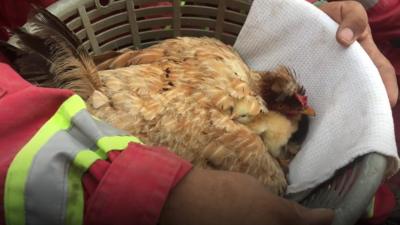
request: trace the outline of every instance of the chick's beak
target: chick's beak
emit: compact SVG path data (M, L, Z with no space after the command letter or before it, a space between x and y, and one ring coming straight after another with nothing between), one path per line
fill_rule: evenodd
M315 116L316 114L316 113L313 108L312 108L308 106L303 109L302 114L309 116Z

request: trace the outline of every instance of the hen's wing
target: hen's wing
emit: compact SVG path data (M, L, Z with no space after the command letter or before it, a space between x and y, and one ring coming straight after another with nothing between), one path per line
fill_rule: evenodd
M236 100L258 102L252 106L261 106L261 108L253 108L252 116L258 113L254 110L266 111L265 103L261 98L254 90L256 90L255 86L260 78L259 74L251 71L236 52L230 47L215 39L207 38L182 37L180 38L166 40L148 48L136 51L129 50L114 58L110 59L99 65L100 69L112 69L134 65L147 64L164 61L166 60L174 64L178 64L185 65L191 68L185 73L193 73L188 77L199 76L204 76L204 72L212 75L206 82L213 83L214 87L208 90L214 93L208 93L216 99L223 100L219 105L226 110L234 107ZM241 110L247 111L241 106L247 106L247 103L239 103ZM228 89L229 95L222 96L221 93ZM181 74L179 71L174 74ZM244 100L245 96L249 96ZM246 112L241 113L246 115Z
M182 61L193 60L197 63L208 65L210 61L219 61L225 65L221 68L228 69L236 76L248 83L249 81L250 70L240 57L238 53L231 47L214 38L208 38L204 37L200 38L192 37L181 37L173 39L169 39L161 42L148 48L136 51L126 51L124 54L129 57L120 57L114 58L114 64L119 64L120 67L132 65L152 63L167 58L176 61ZM110 68L117 68L112 66L109 62Z

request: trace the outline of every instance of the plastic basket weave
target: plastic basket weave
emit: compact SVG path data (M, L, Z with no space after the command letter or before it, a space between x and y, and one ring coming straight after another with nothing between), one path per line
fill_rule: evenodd
M76 33L90 53L97 54L110 50L114 50L126 48L133 48L138 49L147 47L165 39L181 36L207 36L217 38L230 45L234 43L245 21L251 5L252 0L190 0L184 1L176 0L61 0L49 7L50 11L64 21L71 30ZM309 207L325 207L335 209L334 225L347 225L354 224L363 213L367 207L383 178L387 163L386 158L381 155L373 153L359 158L347 167L337 171L334 177L316 188L292 195L286 197Z
M194 0L184 1L177 0L169 1L139 0L132 1L102 0L88 1L62 0L49 7L51 11L67 23L71 30L73 30L84 43L88 50L96 54L109 50L121 49L126 47L143 48L156 43L160 40L171 38L177 36L206 36L215 37L229 44L233 44L237 37L246 18L251 5L245 1L228 1ZM155 5L161 2L165 3L161 5ZM105 1L109 5L103 5Z

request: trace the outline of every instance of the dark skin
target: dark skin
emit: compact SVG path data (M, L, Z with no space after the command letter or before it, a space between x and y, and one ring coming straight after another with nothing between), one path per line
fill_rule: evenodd
M255 179L247 175L238 173L197 169L193 169L180 183L171 193L163 210L160 219L161 225L236 225L294 225L326 225L331 224L334 215L332 210L321 209L311 210L300 205L277 196L269 192Z
M194 168L171 192L163 209L160 218L160 225L260 225L327 225L332 223L334 216L334 211L326 209L309 209L268 192L258 181L248 175L223 171L213 171ZM358 41L368 54L377 67L384 83L392 106L396 104L398 97L398 90L396 78L393 67L378 49L373 41L366 12L359 3L352 1L339 1L324 4L319 8L340 24L336 37L339 43L346 47Z

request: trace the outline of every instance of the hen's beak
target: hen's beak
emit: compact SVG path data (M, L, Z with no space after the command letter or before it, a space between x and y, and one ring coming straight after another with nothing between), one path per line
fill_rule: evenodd
M306 106L302 112L302 114L309 116L315 116L316 114L316 112L311 107L307 106L307 108Z

